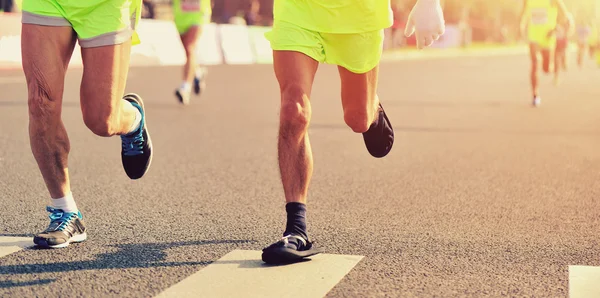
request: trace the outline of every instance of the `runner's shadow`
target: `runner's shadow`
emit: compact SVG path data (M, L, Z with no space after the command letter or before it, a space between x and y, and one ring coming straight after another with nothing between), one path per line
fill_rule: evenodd
M166 250L172 248L186 246L194 246L224 244L243 244L255 242L251 240L202 240L200 241L194 241L162 243L119 244L111 246L117 248L117 251L103 254L99 254L95 260L91 260L68 262L61 262L30 264L8 265L0 266L0 275L49 273L66 272L85 270L119 269L142 268L169 267L207 265L213 262L211 261L181 262L164 262L167 256ZM42 252L47 250L35 248L29 250L36 250Z
M57 280L55 279L37 279L39 280L25 281L14 281L10 280L6 281L0 281L0 289L7 288L21 287L39 285L44 285L49 284Z

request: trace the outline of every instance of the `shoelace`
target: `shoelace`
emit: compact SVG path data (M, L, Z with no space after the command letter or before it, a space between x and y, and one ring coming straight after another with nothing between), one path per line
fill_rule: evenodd
M77 213L68 213L61 210L49 206L45 209L50 213L49 217L51 221L50 225L46 231L63 231L68 225L71 221L77 217Z
M297 249L300 250L304 247L307 247L308 244L306 240L303 238L299 236L293 235L286 235L280 240L280 244L281 242L283 246L285 246L290 242L289 240L290 238L299 240L299 241L296 245Z
M143 149L144 139L143 134L141 128L139 132L131 136L122 136L122 144L123 154L126 156L132 156L139 155L143 154Z

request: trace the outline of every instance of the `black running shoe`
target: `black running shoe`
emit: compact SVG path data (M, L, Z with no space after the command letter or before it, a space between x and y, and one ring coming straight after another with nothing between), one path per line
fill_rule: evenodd
M152 144L146 123L146 117L142 99L136 94L131 93L124 96L124 99L128 101L141 112L142 117L139 129L126 135L121 135L122 145L122 164L127 175L132 179L139 179L147 172L151 164L152 158Z
M368 151L373 157L380 158L384 157L391 151L394 141L394 132L391 124L381 104L379 103L378 118L367 131L363 133L363 138Z
M194 92L197 96L198 95L200 94L202 90L201 85L201 77L200 79L197 75L194 79Z
M45 248L63 248L69 246L70 243L76 243L85 241L87 238L86 229L83 221L81 212L75 212L69 213L57 208L47 207L47 211L50 212L49 217L51 221L47 229L34 237L34 242L38 247Z
M286 235L280 240L263 249L262 259L265 263L274 265L289 264L301 261L311 256L321 253L322 250L315 248L314 243L310 242L302 237L295 235Z

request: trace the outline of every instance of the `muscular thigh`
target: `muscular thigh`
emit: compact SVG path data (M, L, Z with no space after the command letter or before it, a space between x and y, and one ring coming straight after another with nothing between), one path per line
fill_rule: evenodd
M106 112L120 100L123 95L126 83L128 73L129 65L131 42L127 42L120 44L107 46L88 48L82 48L82 57L84 66L83 75L81 86L81 105L84 113L91 111Z
M27 81L29 92L29 101L32 112L42 112L49 108L53 102L58 109L62 101L62 97L64 86L64 78L73 50L75 42L75 36L73 30L69 27L59 27L41 26L29 24L23 24L22 29L21 47L23 68Z
M378 79L378 66L377 66L365 73L355 73L346 69L345 67L338 66L341 82L341 97L343 109L345 114L350 113L359 117L367 117L372 114L376 104L376 98Z

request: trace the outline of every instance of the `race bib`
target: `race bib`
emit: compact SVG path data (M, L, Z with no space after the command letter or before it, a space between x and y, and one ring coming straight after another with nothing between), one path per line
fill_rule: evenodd
M535 25L543 25L548 23L549 19L548 13L548 9L546 8L533 8L531 11L531 23Z
M184 12L199 12L200 10L200 1L202 0L180 0L181 10Z

